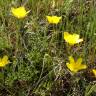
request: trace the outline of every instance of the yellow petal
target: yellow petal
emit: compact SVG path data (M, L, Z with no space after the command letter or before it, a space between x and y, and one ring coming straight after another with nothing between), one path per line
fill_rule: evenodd
M95 77L96 77L96 69L92 69L92 71Z
M81 70L88 68L86 67L88 66L84 64L80 64L82 63L82 58L79 58L76 63L76 67L75 67L78 71Z
M75 61L74 58L71 56L69 56L70 65L72 62L74 65Z
M5 65L5 63L4 65L1 61L0 63L0 67L4 67Z
M8 56L6 54L4 57L3 55L2 61L2 65L5 65L9 63Z
M82 62L82 58L79 58L76 63L76 64L80 65Z
M2 59L0 57L0 67L1 67L5 66L2 64Z
M66 63L66 65L68 68L68 70L69 68L72 72L73 68L72 64L68 63Z
M67 32L64 32L64 40L68 43L70 44L72 39L71 35Z
M47 19L49 23L58 24L60 20L62 17L52 16L46 16Z
M64 40L71 45L74 45L75 44L75 40L74 36L68 33L69 32L64 32Z
M74 34L72 35L75 40L78 40L79 39L79 35L78 34Z
M75 44L83 41L83 39L79 39L79 35L77 34L69 34L68 32L64 32L64 40L71 45L74 45Z
M66 40L70 39L68 38L70 34L68 32L64 32L64 39Z
M66 65L70 71L73 71L71 72L77 73L78 69L75 69L75 67L76 65L72 63L71 64L67 63L66 64Z
M61 18L62 17L53 16L52 19L53 19L53 23L58 24Z
M12 14L16 17L19 18L23 18L31 11L27 11L27 13L24 6L21 7L15 8L12 7L11 10Z
M87 65L81 64L81 65L77 67L79 67L78 70L82 70L87 68Z
M46 16L47 19L49 23L52 23L52 17L50 16Z

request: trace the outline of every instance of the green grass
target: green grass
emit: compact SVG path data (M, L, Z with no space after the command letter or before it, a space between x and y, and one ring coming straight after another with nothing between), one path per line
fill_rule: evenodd
M57 2L54 8L52 6L52 0L0 0L0 53L1 58L4 55L8 55L9 58L11 63L4 67L5 68L0 68L0 96L95 96L96 94L96 78L94 78L93 74L89 73L90 69L96 68L96 4L95 0L54 0ZM87 65L89 67L85 70L82 70L74 75L73 76L66 66L66 62L68 62L68 58L71 54L76 59L80 57L84 58L83 59L83 63ZM71 33L75 33L80 34L80 37L83 37L84 41L81 43L71 47L64 41L63 36L64 31L67 31ZM13 6L17 7L22 5L23 5L25 6L27 10L31 10L27 17L23 19L20 20L11 15L10 9ZM47 22L46 17L48 15L53 15L62 16L62 21L60 21L60 23L56 25L52 25Z

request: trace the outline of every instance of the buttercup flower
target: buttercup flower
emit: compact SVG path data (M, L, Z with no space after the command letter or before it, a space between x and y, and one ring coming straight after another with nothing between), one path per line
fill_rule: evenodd
M92 71L95 77L96 77L96 69L92 69Z
M3 67L9 63L11 62L8 60L8 56L6 55L4 56L2 57L4 58L0 58L0 67Z
M79 39L80 36L77 34L69 34L68 32L64 32L64 40L71 45L73 45L83 41L83 39Z
M23 17L27 16L27 14L31 11L26 11L24 6L16 8L14 8L12 6L11 10L12 14L19 19L21 18L25 18Z
M62 17L52 16L46 16L47 19L50 24L58 24Z
M80 64L82 63L82 58L79 58L76 62L72 56L69 56L69 59L70 63L66 63L66 67L67 65L68 69L70 69L70 71L74 72L72 73L77 73L79 71L83 69L86 69L88 67L84 64Z

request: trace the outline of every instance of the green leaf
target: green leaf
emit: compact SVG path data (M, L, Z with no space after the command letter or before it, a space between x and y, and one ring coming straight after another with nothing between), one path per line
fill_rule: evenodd
M96 84L94 85L88 85L85 92L85 96L91 96L92 91L93 92L96 92Z

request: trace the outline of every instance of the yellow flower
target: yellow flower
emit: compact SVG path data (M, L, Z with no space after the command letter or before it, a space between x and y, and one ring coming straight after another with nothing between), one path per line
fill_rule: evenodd
M22 18L23 18L31 11L26 11L24 6L16 8L14 8L12 6L11 10L12 14L19 19Z
M66 63L66 67L67 65L68 69L70 69L70 71L74 72L72 73L77 73L79 71L83 69L86 69L88 67L84 64L80 64L82 63L82 58L79 58L76 62L72 56L69 56L69 59L70 63Z
M58 24L60 20L62 17L52 16L46 16L47 19L49 23L56 24Z
M71 45L74 45L75 44L83 41L83 39L79 39L80 36L77 34L69 34L68 32L64 32L64 40Z
M9 63L11 62L8 60L8 56L5 55L5 56L2 57L4 58L0 58L0 67L3 67Z
M96 69L92 69L92 71L95 77L96 77Z

